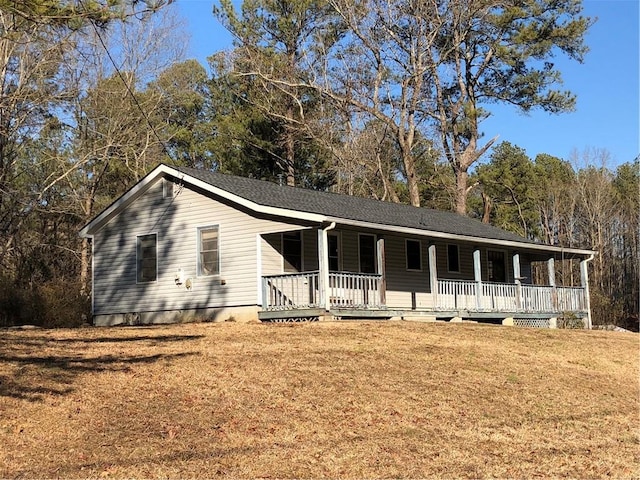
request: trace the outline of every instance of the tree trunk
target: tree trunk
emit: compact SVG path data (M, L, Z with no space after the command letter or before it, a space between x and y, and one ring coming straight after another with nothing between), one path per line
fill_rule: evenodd
M467 205L467 197L468 191L467 187L468 181L468 171L458 168L454 170L456 181L456 187L455 194L456 192L455 203L455 212L461 215L466 215Z
M419 176L416 171L415 164L415 160L411 154L403 151L403 159L406 175L407 186L409 194L409 199L412 206L420 207Z
M89 294L88 282L90 269L89 262L90 253L89 250L89 240L83 237L81 247L81 254L80 277L80 286L81 284L80 292L81 296L88 296Z
M90 295L89 285L90 269L90 259L91 255L89 241L87 238L83 238L81 245L80 285L80 292L82 296L86 296ZM98 181L99 181L99 176L96 178L94 171L94 178L89 190L89 194L84 202L83 208L86 219L90 219L93 214Z
M295 186L295 144L294 133L289 125L285 125L285 139L286 179L288 186ZM294 114L294 107L290 104L287 109L287 117L291 119Z
M490 212L491 214L492 203L490 197L483 192L482 194L483 206L483 213L482 222L488 224L490 223Z

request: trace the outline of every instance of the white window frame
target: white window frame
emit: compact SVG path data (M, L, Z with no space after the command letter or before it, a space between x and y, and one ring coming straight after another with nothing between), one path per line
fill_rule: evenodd
M222 268L221 261L221 229L219 224L211 224L207 225L199 226L196 229L196 277L220 277ZM213 229L217 230L217 259L218 271L214 273L203 273L202 268L201 254L202 240L201 233L205 231Z
M358 233L358 269L359 273L373 273L377 274L379 269L377 255L377 234L362 233ZM373 252L374 272L362 272L361 256L360 239L362 237L373 237L373 245L374 247Z
M158 232L152 232L150 233L136 235L136 246L135 244L136 252L136 284L143 284L156 283L158 280L158 238ZM140 255L141 251L140 244L141 238L153 236L155 237L155 278L152 280L141 280L140 277L142 271L140 267Z
M423 272L423 262L422 241L419 239L413 239L405 238L405 262L406 270L412 272ZM414 242L418 243L418 248L420 269L411 268L409 267L408 242Z
M447 272L450 273L461 273L461 269L460 246L457 244L448 243L447 246ZM455 247L457 252L457 257L458 269L456 270L452 270L451 267L449 259L449 248L451 247Z
M280 237L281 243L280 247L282 260L282 272L285 274L292 273L297 273L304 272L304 237L303 230L293 230L295 231L281 232ZM286 264L284 252L284 238L285 234L298 234L300 237L300 268L299 272L289 271L286 270Z

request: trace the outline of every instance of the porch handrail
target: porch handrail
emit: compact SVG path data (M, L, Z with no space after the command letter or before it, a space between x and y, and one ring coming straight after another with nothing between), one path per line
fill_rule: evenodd
M375 309L384 308L381 289L382 287L382 274L377 274L342 272L329 272L329 301L332 308L350 308L367 309L371 308Z
M483 310L503 312L512 311L517 311L518 307L518 284L513 284L490 282L482 282L482 288L480 308Z
M320 275L319 271L304 272L262 276L263 309L272 311L317 308L322 308L322 296L320 290ZM328 289L330 308L361 309L380 309L385 307L382 301L382 275L345 272L330 272Z
M473 281L453 279L437 279L437 300L435 308L441 310L461 310L491 312L540 313L587 312L586 290L582 287L560 287ZM320 287L321 282L319 271L263 276L262 281L264 310L288 310L324 307ZM386 308L382 299L382 275L346 272L330 272L327 290L330 308L377 309Z
M477 300L478 296L477 289L477 282L464 280L450 279L437 279L437 308L447 310L477 310Z
M586 295L586 291L584 287L556 287L557 294L558 308L561 312L587 312L588 309Z
M309 308L316 308L320 307L319 277L319 271L306 272L264 276L262 276L263 302L263 310L285 310Z
M445 310L456 310L537 313L559 313L568 311L579 312L587 312L586 293L584 287L560 287L489 282L479 282L468 280L446 279L437 279L437 308Z

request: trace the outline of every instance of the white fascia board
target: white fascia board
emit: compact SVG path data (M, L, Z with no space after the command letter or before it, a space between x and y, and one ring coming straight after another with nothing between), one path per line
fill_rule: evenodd
M340 224L364 228L380 230L411 235L422 236L475 243L490 245L497 245L519 249L528 250L539 250L545 252L568 253L582 255L590 255L596 253L591 250L578 249L530 243L486 238L442 232L389 225L342 219L338 218L329 218L328 221L334 221Z
M80 230L79 235L83 237L90 237L99 226L132 201L160 176L169 175L218 196L245 207L252 211L264 214L318 223L326 222L326 217L322 215L266 206L258 204L207 183L166 165L160 164L131 188Z
M112 215L125 206L140 193L144 191L164 170L165 165L161 164L150 172L99 214L79 231L80 237L92 237L96 227L100 226L105 220L109 219Z

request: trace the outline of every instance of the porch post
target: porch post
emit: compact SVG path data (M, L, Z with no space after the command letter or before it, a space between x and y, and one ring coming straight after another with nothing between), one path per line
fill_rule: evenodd
M329 274L328 251L328 237L327 230L320 226L318 229L318 256L319 278L319 283L318 287L319 291L319 299L318 303L323 306L327 312L330 310L330 297L327 291L329 284Z
M377 256L378 268L378 272L381 276L379 288L379 292L380 304L382 306L386 305L386 276L385 253L385 242L383 236L378 236L376 244Z
M550 257L547 262L548 270L548 280L549 284L552 288L551 289L551 297L552 307L556 310L560 310L558 303L558 297L556 289L555 261L554 257Z
M481 253L479 248L475 248L473 252L474 274L474 279L476 283L476 287L477 307L479 311L481 308L482 291L481 268Z
M555 265L555 261L554 257L550 257L547 262L548 266L548 276L549 286L556 287Z
M438 288L437 267L437 263L436 248L435 244L430 244L428 248L429 274L430 286L433 302L433 307L436 308L438 304Z
M257 290L257 304L262 306L263 310L267 308L267 296L265 292L266 287L263 281L262 274L262 251L261 242L262 236L258 233L256 236L256 260Z
M520 258L518 253L513 253L513 268L514 282L516 286L516 308L520 311L522 303L521 297L522 298L521 273L520 262Z
M587 312L587 327L589 330L592 329L592 321L590 303L590 299L588 279L588 262L593 259L593 254L591 257L581 260L580 264L581 278L581 285L584 289L585 305Z

